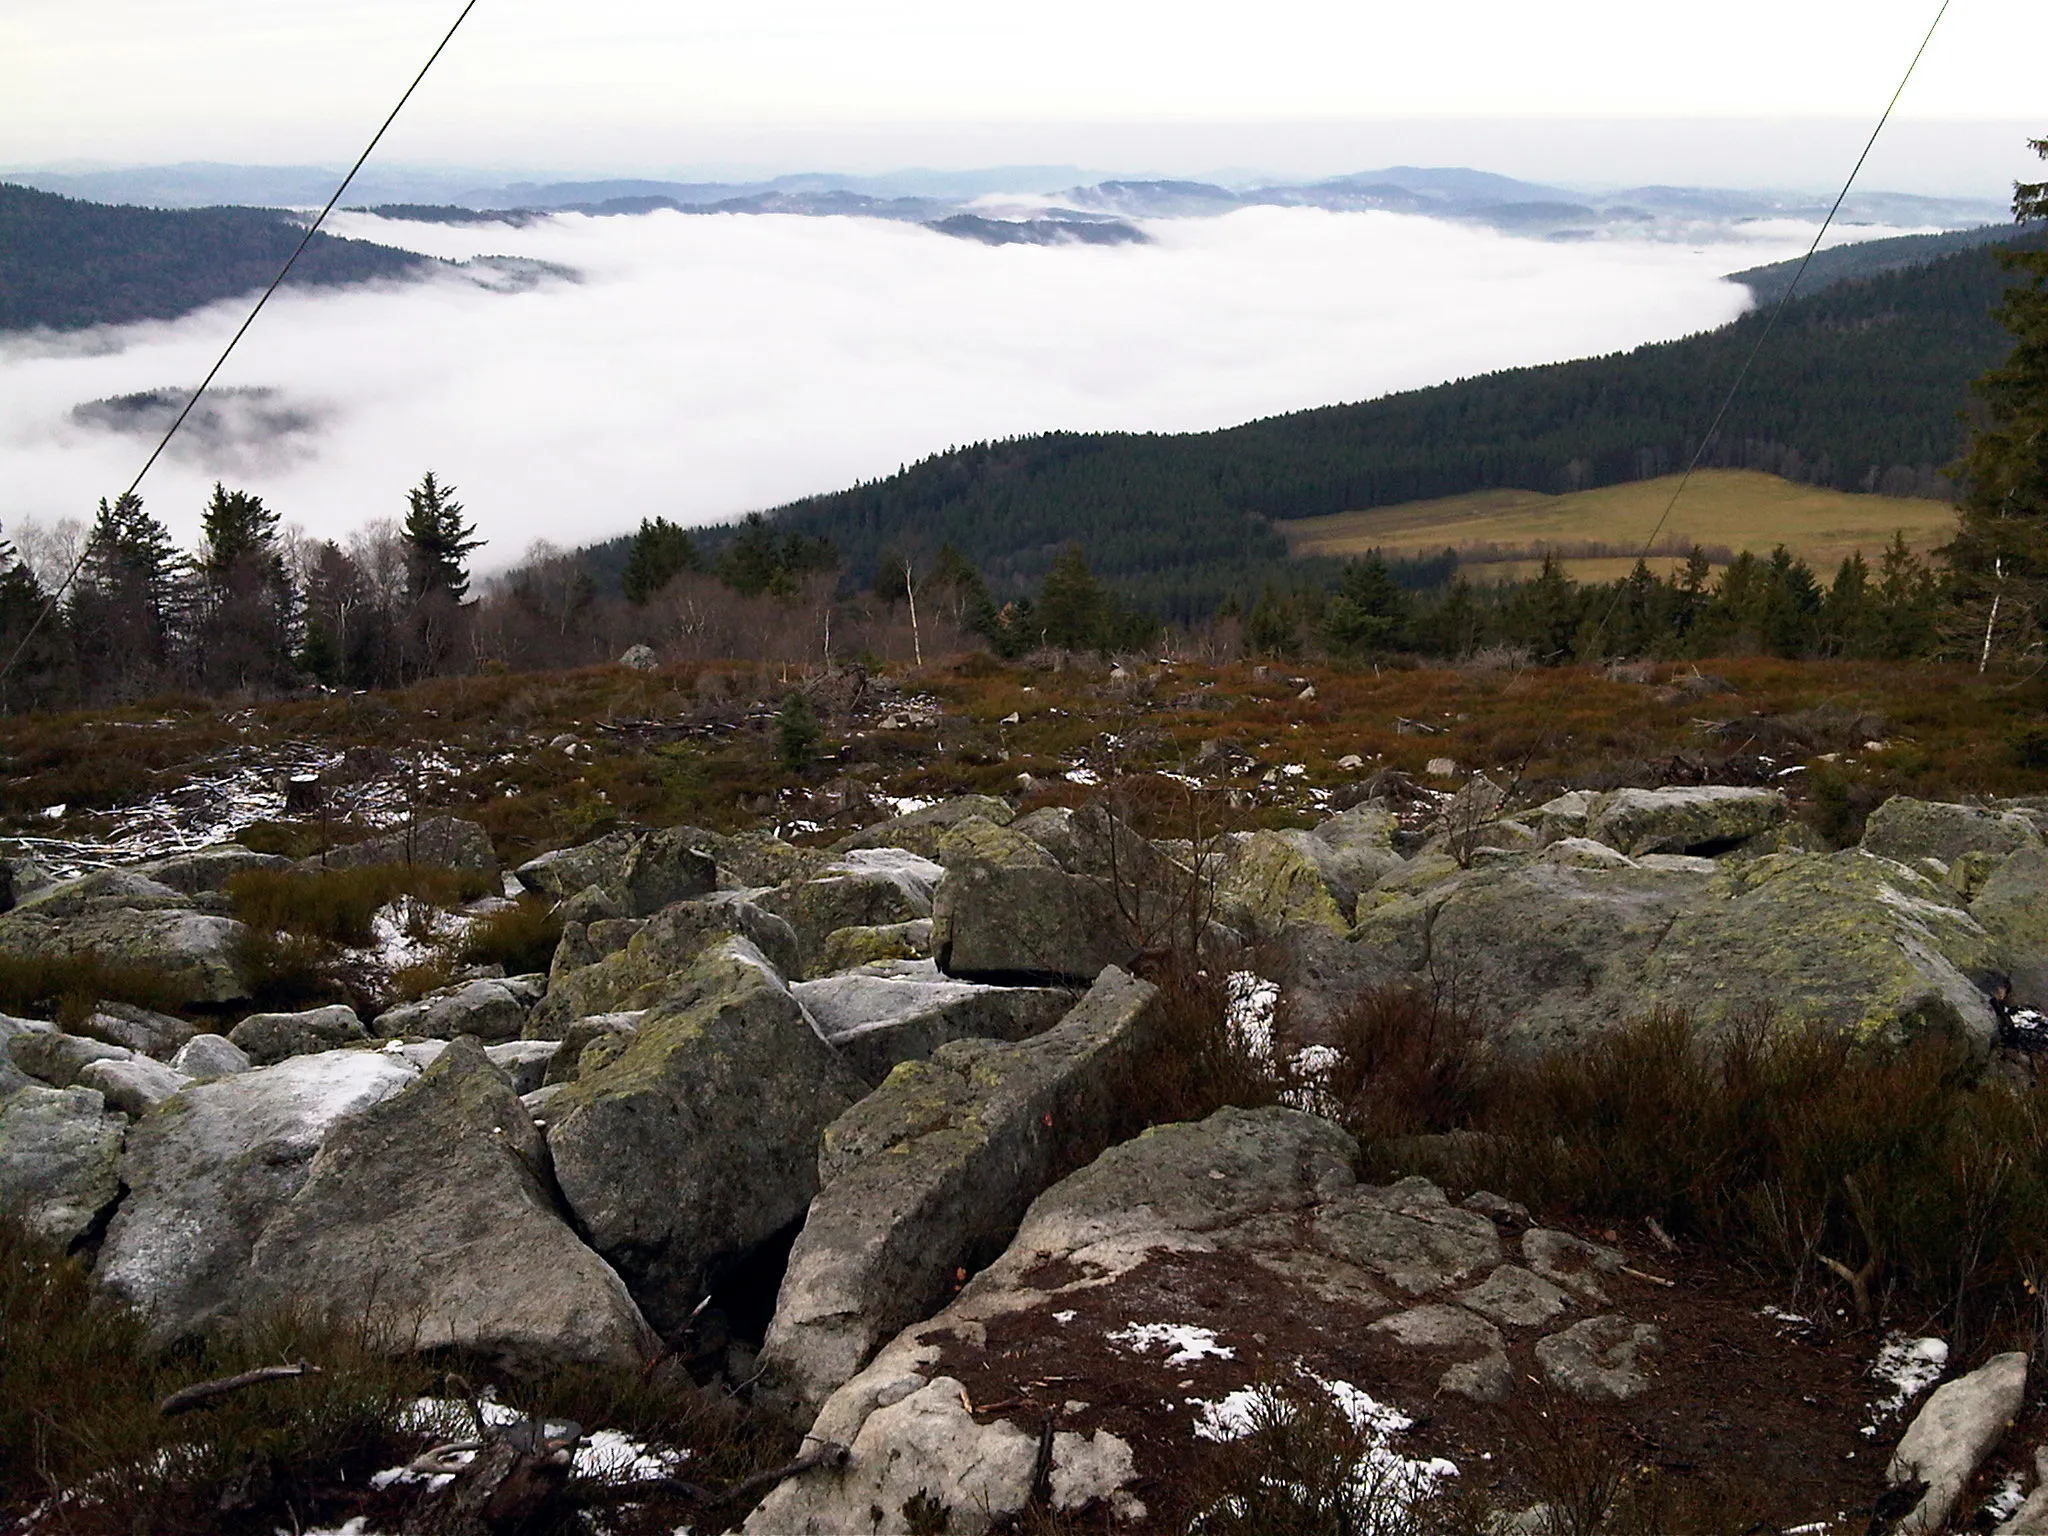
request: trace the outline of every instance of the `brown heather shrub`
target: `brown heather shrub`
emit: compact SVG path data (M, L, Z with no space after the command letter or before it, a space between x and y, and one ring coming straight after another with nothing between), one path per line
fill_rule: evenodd
M1905 1046L1857 1045L1838 1033L1758 1019L1705 1037L1681 1014L1657 1014L1531 1061L1505 1060L1483 1048L1478 1032L1409 995L1361 1000L1338 1037L1337 1114L1360 1135L1375 1175L1422 1172L1460 1189L1488 1188L1544 1211L1609 1222L1648 1219L1809 1286L1837 1287L1855 1275L1849 1294L1868 1323L1888 1304L1941 1320L1959 1342L2034 1330L2039 1283L2048 1275L2048 1087L2023 1089L1987 1079L1963 1042L1931 1034Z
M548 970L563 927L548 901L528 897L484 915L468 927L461 944L460 957L464 963L475 965L500 964L510 976Z
M398 1433L401 1414L435 1379L421 1364L382 1357L361 1332L280 1320L208 1347L152 1357L142 1349L143 1328L132 1313L98 1302L81 1262L27 1238L11 1224L0 1220L0 1517L21 1516L61 1494L27 1529L52 1533L161 1533L172 1536L295 1525L323 1494L410 1456L418 1441ZM164 1394L194 1383L292 1359L318 1363L321 1372L227 1397L208 1410L166 1420L156 1408Z
M1132 1107L1136 1127L1201 1119L1225 1106L1258 1107L1278 1103L1287 1084L1276 1074L1270 1056L1230 1025L1227 986L1221 975L1194 969L1169 957L1142 968L1147 978L1160 988L1158 1050L1118 1095L1118 1101Z
M495 882L477 872L392 864L312 870L246 870L231 877L227 885L238 918L253 929L295 935L350 947L365 946L373 941L372 920L379 909L401 897L411 897L435 906L449 907L491 893Z
M152 967L106 961L92 950L60 955L0 955L0 1012L21 1016L53 1019L70 1027L90 1017L100 1003L121 1002L168 1012L179 1000L179 992L163 972Z

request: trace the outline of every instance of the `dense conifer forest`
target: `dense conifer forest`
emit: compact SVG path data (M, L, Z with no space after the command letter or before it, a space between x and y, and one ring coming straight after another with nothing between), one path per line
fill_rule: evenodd
M236 207L173 210L96 204L0 182L0 332L37 328L63 330L175 317L209 303L261 289L271 281L304 233L302 224L285 211ZM324 233L315 237L290 274L294 284L333 285L411 276L434 264L430 257Z
M1273 522L1501 487L1565 491L1652 477L1684 466L1767 318L1759 310L1717 330L1616 355L1505 372L1200 434L1058 433L952 448L879 481L792 504L770 515L788 531L832 541L850 570L868 570L886 547L933 550L949 543L984 571L997 593L1020 591L1043 574L1064 545L1079 544L1096 574L1167 619L1191 619L1280 571L1286 547ZM2012 342L1993 313L2012 280L1988 246L1907 268L1840 282L1789 303L1705 463L1752 468L1838 489L1908 495L1946 494L1942 472L1965 446L1970 381L2003 359ZM624 548L592 551L597 567L615 566Z

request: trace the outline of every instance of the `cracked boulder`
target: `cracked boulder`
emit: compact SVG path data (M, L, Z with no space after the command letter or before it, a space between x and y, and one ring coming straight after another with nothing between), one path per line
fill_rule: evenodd
M866 1092L866 1086L817 1035L775 968L745 939L729 938L705 951L644 1015L615 1057L595 1071L584 1071L548 1103L548 1139L559 1187L591 1245L621 1274L646 1317L667 1336L679 1331L716 1276L802 1217L818 1187L818 1150L826 1127Z
M574 931L566 930L542 1000L532 1009L524 1033L536 1038L560 1038L577 1019L646 1009L659 1003L705 952L734 937L746 940L783 975L791 975L799 962L796 934L783 919L737 894L723 892L706 898L675 903L649 919L604 920L587 925L594 951L582 964L572 950Z
M130 1129L120 1175L129 1192L117 1210L94 1269L95 1281L114 1298L135 1308L147 1321L149 1343L158 1348L205 1333L233 1306L251 1249L267 1224L303 1185L315 1155L338 1125L407 1087L418 1074L410 1064L375 1051L338 1051L305 1056L185 1088Z
M864 1081L878 1086L900 1062L922 1060L950 1041L972 1038L1018 1041L1037 1035L1059 1022L1077 1000L1075 992L1061 988L1000 987L943 978L929 961L904 963L890 974L835 975L795 984L791 988L820 1034Z
M473 1041L457 1039L416 1081L337 1126L313 1159L300 1188L269 1221L251 1249L242 1295L245 1310L315 1306L338 1318L365 1323L399 1348L464 1349L519 1375L577 1366L633 1371L648 1359L654 1340L618 1275L571 1230L549 1192L547 1144L502 1075Z
M86 1237L121 1194L120 1165L127 1126L120 1115L107 1113L101 1093L85 1087L54 1088L32 1083L0 1097L0 1210L20 1221L34 1237L66 1248Z
M1112 968L1056 1027L1025 1041L963 1040L940 1047L927 1062L906 1062L827 1130L819 1160L820 1189L791 1254L761 1358L781 1395L813 1410L867 1361L881 1343L943 1301L959 1270L977 1268L999 1251L1025 1210L1064 1168L1091 1159L1126 1129L1122 1096L1154 1047L1157 990Z
M1621 789L1593 798L1585 807L1585 836L1634 857L1652 854L1701 854L1710 856L1730 851L1785 822L1789 811L1784 796L1777 790L1734 786L1692 786L1657 789Z

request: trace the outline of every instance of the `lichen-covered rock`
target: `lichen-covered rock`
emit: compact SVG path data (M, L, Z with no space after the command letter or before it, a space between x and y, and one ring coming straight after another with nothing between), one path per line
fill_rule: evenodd
M1571 1300L1565 1291L1547 1279L1515 1264L1502 1264L1478 1285L1458 1294L1459 1305L1502 1326L1531 1327L1543 1326L1570 1308Z
M1521 1246L1525 1260L1535 1276L1571 1290L1581 1298L1596 1305L1606 1305L1607 1297L1598 1277L1618 1273L1623 1262L1620 1251L1551 1229L1531 1228L1522 1235Z
M623 830L577 846L545 852L517 867L514 874L525 889L560 903L593 886L614 893L620 884L625 862L639 834Z
M22 1072L48 1086L65 1089L75 1084L86 1066L98 1060L124 1060L134 1054L126 1048L52 1029L11 1032L6 1039L7 1052L13 1065Z
M1340 901L1321 864L1336 862L1336 853L1310 833L1298 831L1260 831L1249 834L1233 847L1215 893L1220 916L1246 932L1270 935L1298 922L1341 932L1350 926L1350 913Z
M382 865L407 865L466 871L495 879L500 869L487 831L479 824L459 818L442 816L423 819L370 839L329 850L300 862L307 868L349 868Z
M1865 852L1906 863L1931 856L1948 866L1970 852L1986 852L2001 856L2026 848L2042 848L2042 839L2031 820L2020 812L1894 796L1868 816L1860 846Z
M457 1039L415 1082L336 1127L312 1161L303 1184L256 1238L240 1289L243 1311L310 1307L369 1328L396 1348L461 1349L521 1375L577 1366L632 1370L643 1363L654 1340L616 1273L576 1237L548 1193L546 1143L504 1078L475 1043Z
M78 1085L100 1093L109 1107L127 1115L140 1117L192 1081L168 1065L146 1056L135 1055L123 1060L102 1060L89 1063L78 1075Z
M236 920L179 907L115 908L56 918L40 908L22 907L0 916L0 954L33 957L93 952L106 964L148 972L163 989L167 1003L180 1007L232 1003L249 995L239 956L246 929Z
M414 1037L449 1039L468 1034L487 1044L519 1039L525 1029L529 1009L520 992L501 978L471 980L429 993L414 1002L389 1008L375 1019L376 1033L387 1038Z
M574 1019L644 1009L657 1005L704 953L730 938L744 938L783 975L795 974L800 960L795 931L780 917L735 893L720 893L703 899L675 903L649 919L590 926L604 946L624 934L623 942L586 966L563 965L551 973L546 997L531 1010L525 1033L537 1038L560 1038Z
M323 1052L366 1039L368 1033L354 1009L338 1004L292 1013L252 1014L231 1028L227 1039L259 1066L273 1065L294 1056Z
M1660 853L1723 853L1782 823L1789 812L1784 797L1776 790L1728 786L1694 786L1657 789L1624 789L1601 795L1588 806L1585 836L1633 856Z
M235 1302L251 1248L271 1218L302 1186L314 1155L337 1125L408 1086L418 1074L411 1065L381 1052L346 1050L306 1056L186 1088L130 1129L120 1175L129 1192L116 1211L93 1273L99 1286L146 1317L150 1344L159 1348L206 1332Z
M1927 1030L1950 1031L1987 1050L1997 1029L1980 984L1997 966L1992 939L1951 894L1898 863L1850 850L1830 855L1774 855L1740 864L1715 879L1703 898L1679 913L1642 965L1642 1003L1682 1009L1709 1027L1766 1012L1787 1023L1812 1023L1868 1038L1902 1039Z
M940 843L950 830L969 819L979 819L1001 828L1014 820L1015 812L1003 799L970 793L873 825L844 838L834 845L834 853L887 848L906 850L932 860L938 860Z
M256 870L279 870L292 868L292 861L281 855L261 853L234 843L224 843L135 866L137 871L165 886L190 896L223 892L234 875Z
M181 1047L170 1063L175 1070L197 1081L207 1081L248 1071L254 1064L245 1051L223 1036L209 1033L194 1036Z
M1050 853L1013 827L1000 825L980 816L970 816L945 829L935 842L934 861L945 867L973 859L999 864L1032 867L1056 868L1057 862Z
M2009 978L2013 1004L2037 1009L2048 1008L2048 850L2023 846L1999 862L1979 887L1969 909L1993 940L1998 968Z
M907 1062L827 1130L819 1162L820 1189L790 1259L762 1355L780 1390L812 1409L855 1373L883 1341L930 1311L947 1293L957 1268L974 1268L992 1255L1061 1167L1091 1159L1125 1129L1124 1089L1153 1047L1156 989L1117 970L1106 970L1085 999L1055 1028L1024 1042L964 1040L940 1047L927 1062Z
M900 1062L923 1059L946 1042L975 1037L1008 1040L1023 1040L1055 1025L1077 999L1072 990L1052 988L999 987L942 978L929 962L923 962L915 974L830 976L793 985L792 990L820 1034L865 1082L878 1086Z
M197 1033L195 1027L173 1016L128 1004L105 1002L98 1005L92 1015L75 1026L74 1032L153 1057L168 1059Z
M1494 1223L1484 1215L1451 1205L1441 1190L1425 1179L1411 1177L1386 1187L1358 1186L1325 1203L1314 1216L1313 1241L1318 1248L1375 1274L1410 1296L1419 1296L1460 1284L1500 1264L1502 1247Z
M1352 942L1381 956L1390 967L1418 976L1428 972L1458 976L1460 1000L1468 999L1495 1039L1520 1052L1533 1052L1609 1029L1647 1007L1639 989L1643 968L1673 923L1708 887L1711 877L1690 871L1584 867L1534 855L1447 873L1421 859L1381 884L1379 904L1363 912Z
M18 903L14 911L22 917L33 916L46 919L67 919L127 910L189 910L194 904L186 893L154 879L137 867L107 869L46 887Z
M126 1128L119 1116L107 1115L101 1094L86 1087L55 1088L33 1084L0 1096L0 1210L22 1223L32 1235L65 1248L87 1236L121 1193L120 1166Z
M1589 1318L1536 1342L1534 1354L1552 1388L1591 1403L1619 1403L1629 1401L1650 1389L1649 1362L1661 1348L1661 1332L1652 1325L1633 1323L1624 1316L1610 1314Z
M1105 967L1129 964L1139 951L1136 940L1108 880L1056 870L966 861L945 872L932 903L933 954L941 972L963 979L1008 983L1090 983Z
M818 1186L817 1152L825 1128L865 1092L865 1086L813 1031L782 979L750 943L731 938L711 948L644 1019L624 1050L606 1066L579 1079L550 1106L549 1144L560 1189L592 1246L618 1270L647 1317L665 1334L681 1328L720 1266L737 1261L802 1216Z
M873 926L853 926L836 930L828 935L813 967L816 976L830 976L882 962L923 960L931 953L931 921L927 918L902 923Z
M1442 1390L1484 1402L1504 1402L1512 1393L1512 1376L1504 1340L1497 1327L1463 1307L1436 1303L1406 1309L1371 1324L1369 1331L1386 1334L1411 1350L1455 1357L1439 1379Z
M638 1031L647 1010L631 1010L578 1018L567 1027L543 1075L543 1086L572 1084L587 1072L594 1074L622 1054Z
M808 879L757 896L760 906L784 919L794 931L803 975L814 975L830 935L842 928L887 926L932 917L934 889L945 872L941 866L920 855L890 846L850 851Z

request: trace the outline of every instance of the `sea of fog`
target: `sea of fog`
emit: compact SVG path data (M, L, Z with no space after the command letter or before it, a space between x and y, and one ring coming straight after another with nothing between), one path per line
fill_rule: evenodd
M523 228L439 226L339 215L332 230L442 256L517 255L575 268L581 278L497 293L459 274L394 287L279 293L218 380L261 405L167 454L143 485L146 502L188 541L214 478L256 491L309 534L334 537L404 509L403 491L428 467L454 483L490 545L479 564L505 564L537 538L572 546L627 530L648 514L702 523L878 476L949 445L1051 429L1195 430L1520 365L1597 354L1719 325L1743 311L1749 294L1721 274L1800 253L1812 232L1795 224L1746 224L1701 243L1626 239L1552 243L1405 215L1260 208L1218 218L1152 221L1147 246L988 247L908 225L866 219L731 215L561 216ZM196 382L246 312L241 300L173 321L0 342L0 532L86 514L133 477L150 444L133 431L79 422L72 408L93 400Z

